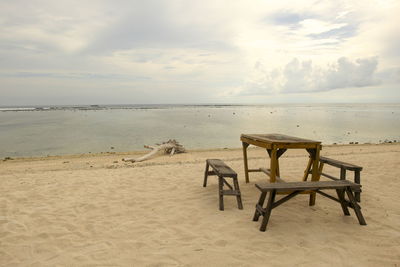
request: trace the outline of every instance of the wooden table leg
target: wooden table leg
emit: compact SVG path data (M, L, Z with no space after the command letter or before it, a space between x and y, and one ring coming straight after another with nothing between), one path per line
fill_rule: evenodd
M249 183L248 165L247 152L247 148L249 145L248 143L242 142L243 151L244 163L244 167L245 177L246 183Z
M272 148L271 152L270 165L270 182L273 183L276 181L277 167L277 150L276 148Z
M286 149L279 149L278 151L277 149L276 157L277 161L276 159L276 175L280 177L279 159L287 150L288 149ZM268 154L271 159L271 151L272 151L271 149L267 149Z
M320 156L319 157L320 150L320 146L316 147L318 148L311 150L314 152L310 153L310 157L312 158L312 174L311 181L318 181L319 179L319 165L318 167ZM310 206L314 206L315 205L316 193L314 192L310 194L310 198L309 203Z
M318 171L319 169L319 163L320 155L319 157L320 152L320 148L318 147L315 151L313 156L312 171L312 181L318 181L319 179L319 175Z
M310 172L313 161L314 160L310 157L306 168L304 172L303 181L307 181L309 173Z

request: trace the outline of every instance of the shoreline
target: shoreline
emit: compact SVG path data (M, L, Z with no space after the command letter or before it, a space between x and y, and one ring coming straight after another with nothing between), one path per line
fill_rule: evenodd
M42 156L22 157L5 157L0 159L0 163L10 161L29 161L48 160L64 158L66 159L73 158L85 158L111 156L137 155L147 154L151 150L134 150L132 151L111 151L92 153L67 154ZM372 146L393 146L400 145L400 142L395 141L391 142L373 143L355 144L328 144L326 145L322 144L322 148L339 147L348 147L353 146L357 147ZM233 151L242 150L241 146L234 148L208 148L190 149L185 153L191 153L211 151ZM250 146L249 149L260 149L253 146ZM157 155L163 155L160 151Z

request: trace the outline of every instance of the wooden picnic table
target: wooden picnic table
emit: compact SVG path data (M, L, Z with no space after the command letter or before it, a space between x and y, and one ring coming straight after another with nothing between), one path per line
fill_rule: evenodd
M320 158L321 142L280 134L242 134L240 140L241 138L243 149L244 163L244 167L246 183L249 183L249 172L263 172L270 176L270 183L276 182L280 182L284 181L280 178L279 159L288 149L304 149L309 153L310 157L304 174L303 181L305 181L310 170L312 170L312 174L311 181L319 181L319 162ZM263 168L253 169L248 169L247 149L249 145L261 147L266 149L270 157L270 169ZM315 205L315 193L311 193L310 198L310 205Z

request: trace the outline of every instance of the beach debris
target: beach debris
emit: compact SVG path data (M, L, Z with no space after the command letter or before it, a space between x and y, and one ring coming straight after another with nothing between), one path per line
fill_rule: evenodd
M137 158L125 158L121 159L124 161L128 161L133 163L136 162L140 162L146 160L157 153L159 151L164 151L165 154L170 154L171 156L177 153L185 153L186 151L184 147L175 140L171 139L166 142L164 142L160 144L156 144L156 146L150 146L146 145L143 147L150 149L151 149L151 151L145 155Z
M5 157L3 161L12 160L14 159L11 157Z

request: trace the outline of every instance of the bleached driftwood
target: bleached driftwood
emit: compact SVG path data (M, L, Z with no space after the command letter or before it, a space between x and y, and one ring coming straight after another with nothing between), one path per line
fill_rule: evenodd
M169 140L169 141L158 144L155 146L148 146L146 145L143 147L148 148L153 150L151 151L145 155L142 156L137 158L124 158L121 160L125 161L136 162L140 162L145 160L151 157L157 153L159 151L164 150L164 153L172 155L176 153L184 153L186 149L175 140Z

